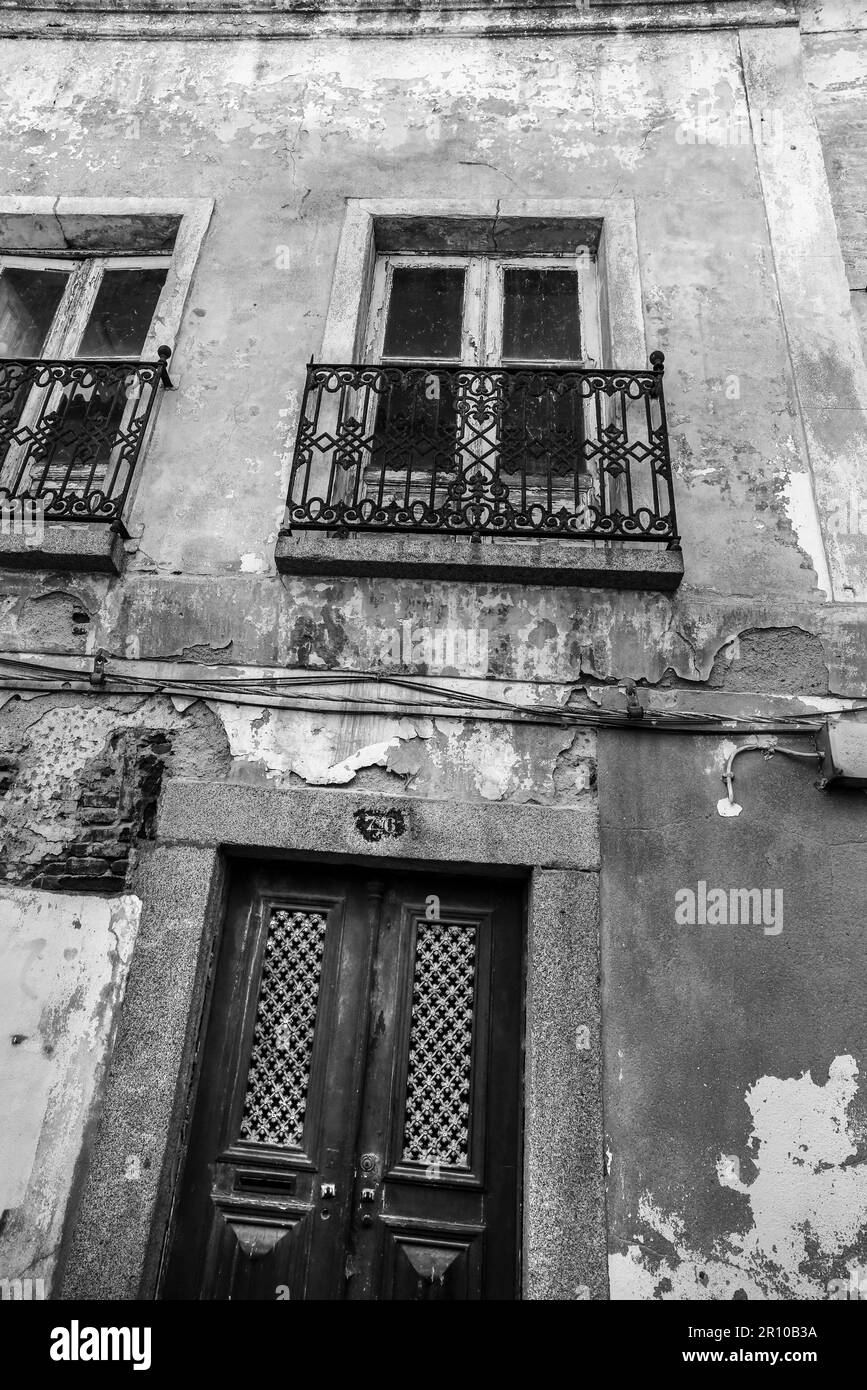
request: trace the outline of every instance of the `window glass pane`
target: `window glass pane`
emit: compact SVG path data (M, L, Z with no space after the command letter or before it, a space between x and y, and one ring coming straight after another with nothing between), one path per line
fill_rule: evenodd
M77 353L78 357L137 356L142 350L167 273L167 268L131 268L127 269L107 269L103 276L90 317Z
M503 344L503 357L507 359L536 360L575 360L581 357L579 322L578 277L575 271L564 269L516 268L504 269Z
M383 355L394 358L412 357L430 359L447 357L459 358L461 349L461 321L464 285L464 269L457 267L395 267L388 309Z
M42 270L19 267L5 267L0 275L0 357L35 357L39 356L67 284L69 272L61 269Z

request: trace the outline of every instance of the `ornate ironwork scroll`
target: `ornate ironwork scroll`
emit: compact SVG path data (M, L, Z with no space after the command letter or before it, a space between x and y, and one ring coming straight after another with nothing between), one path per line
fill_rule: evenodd
M651 371L580 370L422 366L310 365L296 443L288 503L290 527L514 536L678 542L662 383L663 353L653 353Z

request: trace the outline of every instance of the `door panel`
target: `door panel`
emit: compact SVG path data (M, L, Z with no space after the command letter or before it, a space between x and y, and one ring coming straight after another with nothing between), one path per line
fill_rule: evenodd
M517 1292L522 944L520 897L514 886L425 874L385 874L293 868L246 870L234 882L216 973L188 1148L162 1286L166 1298L273 1298L282 1286L292 1298L413 1299L515 1298Z
M383 1218L385 1225L385 1265L382 1298L410 1301L466 1301L479 1298L482 1270L482 1228L460 1232L451 1227L444 1227L439 1232L428 1227L420 1229L408 1223L396 1223L390 1218Z
M347 1218L351 1159L342 1138L347 1116L357 1104L357 1033L367 959L365 943L378 911L377 884L368 898L360 878L325 893L323 879L297 872L288 885L265 870L239 875L231 895L216 977L173 1248L167 1266L164 1297L273 1297L276 1285L288 1285L292 1298L337 1296L340 1278L341 1230ZM322 1193L333 1185L335 1198Z

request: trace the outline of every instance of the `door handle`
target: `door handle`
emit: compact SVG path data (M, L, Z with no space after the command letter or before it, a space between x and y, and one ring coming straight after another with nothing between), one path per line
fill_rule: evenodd
M361 1219L361 1226L368 1227L373 1224L373 1217L370 1211L363 1209L367 1206L371 1206L375 1201L376 1195L376 1188L372 1187L362 1187L360 1195Z
M336 1186L334 1183L326 1182L322 1182L320 1188L320 1195L321 1199L334 1199L336 1196Z

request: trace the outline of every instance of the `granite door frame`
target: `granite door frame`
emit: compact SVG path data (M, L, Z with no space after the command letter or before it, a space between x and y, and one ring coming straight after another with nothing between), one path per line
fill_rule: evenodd
M54 1298L153 1299L190 1112L191 1085L232 858L277 856L336 862L386 860L409 868L463 866L488 873L506 865L528 879L522 1268L525 1299L607 1299L607 1245L604 1184L599 957L599 852L596 801L577 807L437 801L321 789L278 790L220 782L172 781L164 791L153 851L144 873L143 910L98 1118L83 1152L60 1254Z

